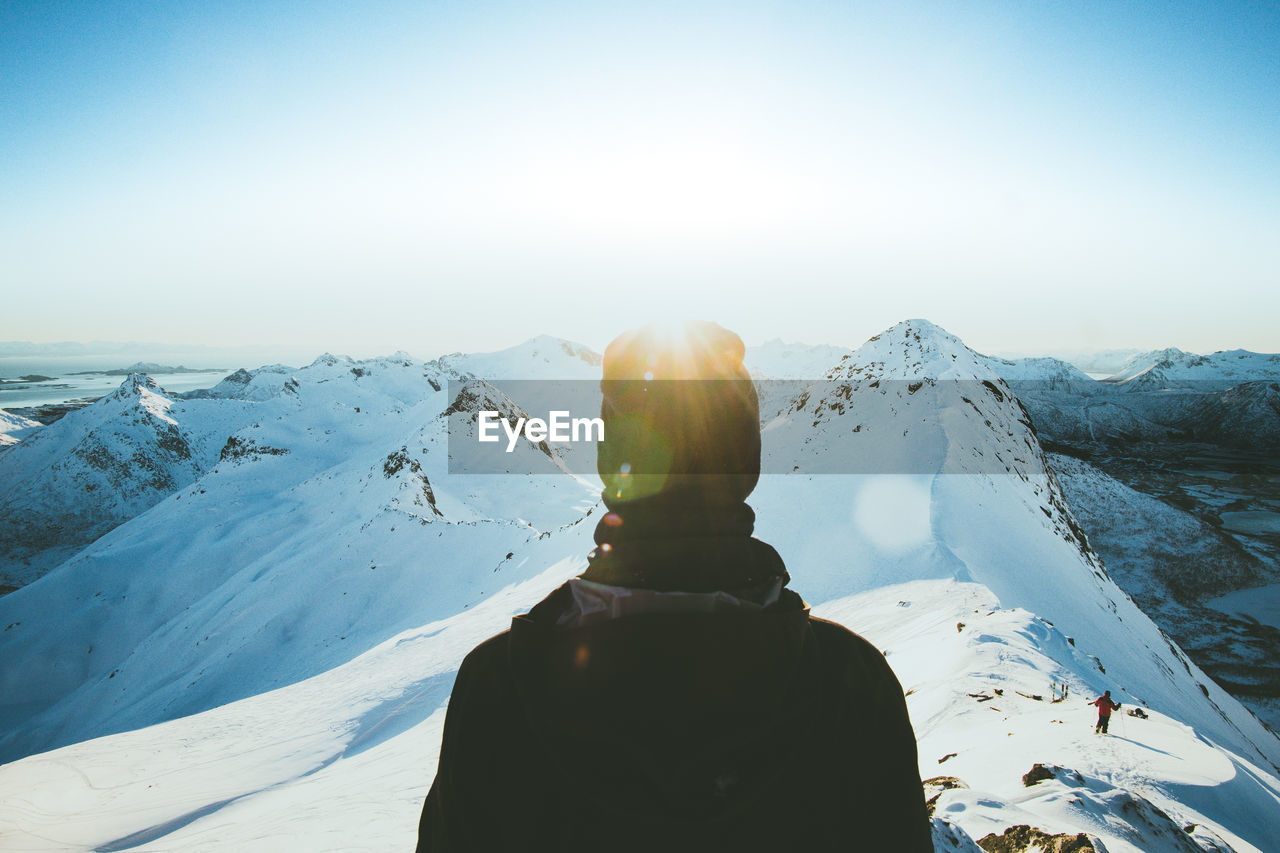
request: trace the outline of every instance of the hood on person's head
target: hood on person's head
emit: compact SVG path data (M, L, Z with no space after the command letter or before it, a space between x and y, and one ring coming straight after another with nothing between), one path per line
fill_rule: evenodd
M787 583L785 564L772 547L752 537L755 515L745 501L759 480L761 447L758 400L755 387L743 363L744 345L738 336L712 322L691 322L680 325L652 325L622 334L609 345L603 358L602 399L603 440L597 444L598 470L604 484L602 498L608 510L596 526L595 541L583 579L611 585L671 591L760 590Z
M598 445L598 471L605 484L604 499L611 509L618 509L633 501L692 491L710 506L743 502L757 484L760 467L759 408L754 385L743 363L744 345L737 335L712 322L687 322L679 325L653 324L619 335L604 352L602 386L603 398L604 441Z

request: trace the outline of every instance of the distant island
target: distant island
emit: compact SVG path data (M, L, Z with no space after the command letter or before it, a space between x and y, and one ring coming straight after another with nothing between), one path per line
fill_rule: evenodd
M46 426L60 419L69 412L91 405L101 398L90 396L59 402L41 404L33 406L6 409L12 413L36 421Z
M22 376L14 380L7 380L0 377L0 384L11 384L30 383L50 381L56 378L37 374L31 374Z
M183 373L226 373L226 368L191 368L181 365L173 366L142 362L138 362L128 367L116 369L95 371L81 371L70 375L91 375L124 376L134 373L144 373L150 375L163 375Z
M219 374L229 372L224 368L190 368L183 365L172 366L145 362L139 362L127 367L105 370L94 370L70 372L67 376L125 376L135 373L142 373L154 376L159 375L190 374L206 373ZM12 385L37 383L54 381L57 377L38 374L28 374L12 379L0 378L0 385Z

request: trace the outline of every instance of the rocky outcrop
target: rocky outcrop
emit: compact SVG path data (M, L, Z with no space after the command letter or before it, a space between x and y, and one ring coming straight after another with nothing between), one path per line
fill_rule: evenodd
M992 833L977 840L978 846L988 853L1099 853L1099 849L1087 835L1080 833L1074 835L1066 834L1050 834L1029 825L1022 824L1009 827L1005 832L999 835Z
M147 376L133 374L112 394L41 429L0 456L0 578L0 583L16 587L30 582L89 543L198 478L204 472L182 425L169 413L174 401Z

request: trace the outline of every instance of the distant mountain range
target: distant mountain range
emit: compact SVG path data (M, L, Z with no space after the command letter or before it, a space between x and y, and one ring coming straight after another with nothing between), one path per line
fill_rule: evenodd
M593 459L521 440L514 454L525 475L469 475L450 469L450 442L473 442L474 432L449 432L450 414L526 411L517 379L598 380L601 357L580 344L543 337L501 352L418 361L404 354L358 361L326 354L305 367L239 369L205 392L171 396L146 375L129 375L115 393L43 427L4 421L12 443L0 452L0 565L11 591L0 606L0 847L19 849L245 849L277 839L354 849L408 849L438 747L444 706L461 655L584 566L600 506ZM937 849L974 851L1033 827L1045 837L1087 834L1101 851L1271 850L1280 800L1280 740L1170 640L1180 607L1230 589L1280 582L1273 557L1164 502L1128 489L1100 468L1044 449L1077 440L1132 449L1134 438L1220 437L1227 448L1267 420L1268 356L1187 362L1166 353L1105 384L1060 360L983 357L931 322L911 319L851 350L772 343L748 351L747 364L761 385L765 476L752 497L759 537L775 545L814 612L860 631L884 648L906 691L930 794ZM1090 699L1106 689L1146 716L1120 718L1110 739L1093 735Z

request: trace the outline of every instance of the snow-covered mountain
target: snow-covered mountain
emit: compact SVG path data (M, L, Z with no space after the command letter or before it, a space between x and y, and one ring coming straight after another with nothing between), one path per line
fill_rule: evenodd
M1280 448L1280 376L1267 380L1243 382L1210 394L1188 406L1182 422L1193 439L1246 447Z
M1217 611L1208 603L1225 594L1280 583L1280 566L1243 546L1234 536L1186 511L1128 487L1083 460L1054 453L1048 459L1077 518L1090 535L1090 542L1105 559L1111 575L1200 665L1274 729L1280 732L1280 719L1270 698L1280 693L1280 628Z
M1232 350L1203 355L1185 352L1177 348L1135 354L1120 370L1106 381L1146 390L1177 388L1206 389L1211 388L1220 389L1243 382L1280 380L1280 354L1262 354L1244 350Z
M259 401L270 399L284 393L289 393L291 386L289 380L296 369L285 365L266 365L250 371L242 368L229 375L209 389L201 390L185 395L188 399L214 398ZM325 353L312 364L331 364L336 362L336 357Z
M780 339L772 339L759 345L746 348L744 362L752 377L758 380L814 380L820 378L845 356L851 354L851 349L829 345L814 345L784 342Z
M1272 369L1268 379L1230 380L1223 371L1190 369L1171 377L1154 369L1121 383L1024 378L993 365L1006 378L1031 412L1038 430L1051 440L1065 442L1199 441L1248 448L1280 448L1280 369ZM1266 362L1256 362L1258 375L1268 376ZM1264 360L1280 356L1258 356Z
M43 425L38 422L4 410L0 408L0 450L17 443Z
M445 702L461 656L586 564L599 483L563 472L556 455L526 441L516 451L557 472L538 477L450 473L446 413L489 406L515 414L525 403L501 378L585 378L587 364L573 346L537 338L523 351L418 363L405 356L359 362L327 356L300 370L258 371L166 408L207 470L29 585L0 600L0 818L0 845L6 849L151 850L408 849L438 750ZM907 690L925 778L931 780L938 850L971 850L987 834L1014 839L1021 823L1049 835L1088 833L1106 851L1270 850L1280 801L1280 742L1186 658L1113 582L1087 541L1038 443L1028 413L992 364L934 325L913 320L895 327L832 364L766 416L766 471L756 492L757 534L777 547L814 612L858 629L883 648ZM1088 700L1105 688L1148 716L1118 719L1114 737L1094 737ZM1037 762L1048 767L1029 788L1022 778ZM1069 685L1069 699L1054 703L1053 684Z
M1099 552L1113 557L1110 573L1118 579L1123 572L1126 588L1139 591L1152 600L1174 597L1212 597L1228 590L1264 583L1267 578L1265 563L1227 534L1186 511L1127 487L1087 462L1059 453L1047 457L1075 515L1087 529L1095 531L1090 541Z
M531 380L552 379L556 380L599 379L602 356L584 345L549 336L542 335L510 348L490 353L461 354L457 353L443 356L437 360L441 368L491 381L504 379Z
M347 416L378 412L392 418L463 376L583 378L584 372L598 371L599 356L582 346L542 336L505 351L476 355L454 355L423 364L404 353L361 361L325 353L302 369L279 365L237 370L209 389L186 394L168 394L149 377L130 374L117 391L35 433L40 425L4 412L7 444L32 436L0 457L0 509L6 522L0 525L0 586L13 587L27 584L96 539L207 473L223 458L274 452L238 433L261 428L261 421L290 419L295 412L326 412L322 435L348 431ZM309 460L317 456L314 446L302 452ZM594 463L579 466L590 472Z
M1026 411L986 362L948 333L929 323L909 320L880 335L848 358L833 380L819 383L763 431L766 456L786 458L798 475L775 478L755 501L762 529L785 539L788 530L810 531L786 556L801 556L793 575L801 589L818 600L905 580L951 578L983 584L1006 607L1020 607L1055 623L1105 660L1109 649L1127 649L1123 676L1126 689L1150 703L1182 704L1185 720L1219 741L1247 751L1246 740L1270 744L1274 739L1186 659L1114 583L1087 542L1034 435ZM838 559L846 569L824 576L830 587L802 583L804 567ZM865 464L868 475L851 480L829 475L847 461ZM1210 692L1192 701L1180 696L1190 674ZM1268 761L1279 758L1268 745Z
M1017 390L1031 385L1039 389L1086 394L1097 393L1098 382L1074 365L1060 359L1049 357L1036 357L1011 359L987 356L982 359L990 369Z
M195 481L207 468L207 461L193 448L173 411L174 402L148 377L132 373L114 393L38 431L0 456L0 516L6 520L0 528L0 583L17 586L27 583L118 524L146 510L176 490Z
M1127 361L1142 351L1134 348L1117 349L1074 351L1057 350L1046 353L1039 353L1035 355L1046 355L1069 363L1092 376L1110 376L1122 369ZM1019 356L1010 355L1005 357L1014 358Z
M242 417L248 404L253 422L231 435L210 473L93 544L40 580L0 600L8 629L0 642L18 661L0 674L5 696L23 696L20 706L7 706L0 755L5 758L197 712L323 672L404 628L463 610L501 581L521 576L529 543L582 519L599 489L569 477L449 477L445 412L453 404L433 368L390 359L351 363L321 360L294 375L293 391L264 402L197 400L202 407L229 403ZM540 451L524 442L518 451L542 459Z

